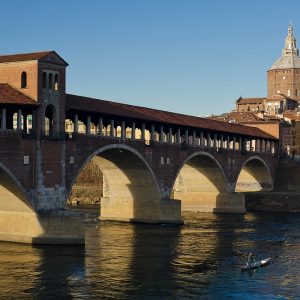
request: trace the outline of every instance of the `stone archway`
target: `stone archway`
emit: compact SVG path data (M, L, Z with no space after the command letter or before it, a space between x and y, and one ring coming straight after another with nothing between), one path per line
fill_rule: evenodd
M154 174L148 163L139 152L129 146L113 144L99 149L90 155L83 164L73 180L72 186L80 172L87 162L91 160L97 165L103 174L103 196L101 200L100 219L105 220L113 220L135 222L144 222L151 223L170 222L175 223L180 221L180 207L178 202L162 199L158 183Z
M265 162L261 158L254 156L245 161L241 168L236 180L235 191L238 192L250 192L265 191L269 191L273 190L273 182L271 174L269 169Z
M211 154L204 152L199 152L194 154L185 161L179 170L172 191L172 198L181 200L182 211L213 212L244 212L244 198L234 193L229 193L228 183L227 182L226 177L220 164Z

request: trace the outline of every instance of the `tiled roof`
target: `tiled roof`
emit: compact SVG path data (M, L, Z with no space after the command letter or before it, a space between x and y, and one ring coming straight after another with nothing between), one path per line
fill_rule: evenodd
M262 104L264 99L266 98L259 97L261 98L244 98L240 97L236 102L238 104Z
M56 56L61 60L63 64L68 65L66 61L65 61L54 51L42 51L44 52L25 53L21 54L5 55L1 55L0 58L0 63L5 63L22 61L37 60L41 60L39 59L46 58L49 54L53 54Z
M4 104L23 105L27 105L38 106L37 102L24 94L15 89L8 84L4 83L0 83L0 104Z
M234 121L238 123L247 122L257 122L262 120L262 119L252 112L232 112L228 114L225 120L227 121L232 120L236 120Z
M112 115L116 116L132 118L132 119L150 121L160 123L175 124L173 125L192 127L218 131L249 136L274 139L275 138L259 129L236 124L232 124L213 120L170 112L153 109L114 102L67 94L66 97L66 109L78 111L94 112L95 113Z
M26 53L22 54L4 55L0 56L0 63L9 62L21 61L34 60L38 60L44 57L52 52L53 51L44 51L44 52Z

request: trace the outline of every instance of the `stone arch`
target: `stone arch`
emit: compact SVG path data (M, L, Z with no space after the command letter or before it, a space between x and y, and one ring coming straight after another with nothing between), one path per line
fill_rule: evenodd
M45 110L44 130L45 135L48 136L53 136L53 135L56 131L56 110L54 106L52 105L48 105Z
M228 186L225 174L220 164L213 155L202 151L195 153L187 158L181 165L177 173L173 186L171 194L171 198L181 200L181 206L183 211L191 211L212 212L221 210L222 202L225 195L227 198L228 190Z
M28 199L27 194L24 188L16 177L12 174L8 168L6 168L0 161L0 211L19 212L33 212L34 210L33 206L30 200Z
M68 194L71 192L71 188L79 174L86 164L92 159L100 169L103 174L103 196L101 200L100 218L103 219L125 221L150 222L157 222L160 218L161 193L155 175L145 158L137 151L129 146L117 144L112 144L100 148L87 157L76 174L72 181Z
M273 181L270 170L264 160L257 156L252 156L245 161L241 167L239 172L236 178L235 191L238 192L248 192L265 191L269 191L273 189Z

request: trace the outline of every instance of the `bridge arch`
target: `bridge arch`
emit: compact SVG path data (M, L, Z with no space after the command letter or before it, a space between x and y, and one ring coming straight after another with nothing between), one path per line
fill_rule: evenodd
M221 165L214 156L207 152L199 151L190 156L183 162L179 168L174 181L171 196L174 199L181 200L181 206L183 211L190 211L211 212L218 211L219 207L222 202L222 198L228 193L228 186L226 177Z
M30 200L28 199L27 194L24 188L20 182L7 167L0 162L0 211L17 212L33 212L34 210L33 206Z
M269 191L273 189L273 181L271 173L269 168L265 161L261 158L257 156L252 156L245 161L241 167L235 181L236 182L235 187L235 192L248 192L265 191Z
M103 196L101 199L100 218L104 219L124 221L130 221L153 222L159 219L161 195L157 180L153 171L144 157L136 150L125 145L114 144L101 147L88 156L82 164L72 182L68 194L70 194L72 187L83 168L91 159L99 168L103 175Z

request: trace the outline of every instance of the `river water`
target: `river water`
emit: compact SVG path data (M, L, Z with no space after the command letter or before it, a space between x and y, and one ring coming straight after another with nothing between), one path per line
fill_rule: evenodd
M97 212L93 210L86 210L86 246L34 246L0 242L0 287L1 299L253 299L300 299L300 264L299 260L300 248L300 215L291 213L248 213L244 215L220 215L193 213L184 214L185 226L133 224L97 221ZM279 255L275 264L250 272L241 272L238 266L245 259L236 253L252 251L258 257L263 258L270 255Z

